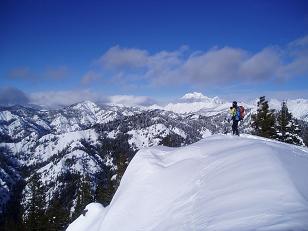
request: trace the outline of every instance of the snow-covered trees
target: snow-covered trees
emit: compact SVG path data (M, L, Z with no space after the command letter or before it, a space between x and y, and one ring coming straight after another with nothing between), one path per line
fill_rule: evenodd
M288 139L290 130L290 125L289 123L292 117L291 113L288 112L288 108L286 103L285 100L282 104L282 107L278 114L277 121L277 131L278 129L277 139L284 142Z
M276 138L275 123L275 121L274 110L269 109L268 101L265 98L265 96L261 96L257 105L258 107L256 115L252 115L252 126L254 130L253 133L256 135L268 138Z
M277 121L277 139L280 141L293 144L302 145L303 143L302 138L301 140L300 135L301 129L300 129L296 119L294 119L292 115L288 110L287 103L284 101L282 104L281 110L278 112Z
M171 134L173 133L166 135L168 136L163 137L160 143L160 145L168 146L169 147L180 147L184 142L184 138L177 134Z
M284 101L282 104L281 109L277 112L269 108L268 102L263 95L257 104L258 108L256 114L252 115L252 121L253 133L256 135L277 140L288 143L293 144L299 145L303 145L303 141L300 136L301 130L299 125L297 121L288 110L287 103Z

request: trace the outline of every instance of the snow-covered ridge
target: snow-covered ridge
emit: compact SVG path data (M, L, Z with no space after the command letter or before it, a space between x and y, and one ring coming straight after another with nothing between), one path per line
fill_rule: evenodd
M207 116L211 116L227 112L232 103L221 99L217 96L211 97L206 96L199 92L193 92L191 93L187 93L176 101L168 103L165 105L160 105L156 104L149 106L129 107L119 104L120 105L115 104L110 106L109 109L115 113L120 109L124 111L123 113L128 115L132 115L135 111L140 111L156 109L171 111L175 113L185 114L194 113L201 114ZM105 113L102 113L102 108L98 105L90 101L86 101L76 104L72 107L77 110L82 111L87 113L85 121L93 122L95 120L100 120L104 121ZM287 100L287 105L290 111L295 118L303 120L308 121L308 99L295 99L293 100ZM269 106L273 109L280 110L282 101L275 99L269 99ZM255 102L238 102L239 105L243 105L247 109L255 111L258 98ZM112 116L108 119L112 121ZM93 115L90 118L89 115Z
M163 106L155 104L147 108L152 109L157 109L171 111L177 113L184 114L195 113L200 114L206 116L211 116L216 115L222 113L227 113L228 109L232 104L231 102L225 101L216 96L212 98L197 92L188 93L181 97L178 101L169 103ZM308 122L308 99L295 99L293 100L287 100L287 105L290 111L295 118L303 120ZM258 98L252 102L238 102L238 105L242 105L249 110L256 111L257 104ZM269 99L269 107L276 110L280 110L281 108L282 101L275 99Z
M189 146L178 148L155 147L141 150L133 158L109 207L104 208L96 204L89 204L86 216L81 216L68 227L67 231L105 230L130 231L140 230L147 231L158 231L225 230L281 230L307 230L308 224L308 186L305 178L308 174L308 149L247 135L240 137L217 135L207 138Z
M115 104L101 105L87 100L58 110L58 116L55 116L52 124L61 132L80 130L81 129L80 125L88 126L97 123L105 123L113 120L120 114L124 116L130 116L148 110L158 109L181 114L189 114L193 113L205 116L211 116L228 113L228 110L232 103L221 99L217 96L213 97L209 97L197 92L193 92L186 94L173 102L170 102L163 105L161 104L154 104L150 106L135 106L133 107L120 104ZM287 106L294 117L308 122L308 99L297 99L295 100L287 100ZM0 111L0 119L7 122L16 119L15 115L10 113L7 109L6 111ZM243 106L249 110L256 111L258 98L252 102L238 102L238 104ZM269 99L269 106L273 109L280 110L282 101L274 99ZM79 115L79 119L70 120L67 116L66 111L70 111ZM42 114L47 113L51 110L40 110ZM61 121L66 121L66 123L62 123Z
M156 108L158 109L170 111L181 114L196 113L208 116L216 115L222 113L226 113L231 104L230 102L224 101L218 97L217 96L212 98L204 95L202 93L194 92L192 93L187 93L176 102L169 103L164 106L153 105L149 108L153 109Z

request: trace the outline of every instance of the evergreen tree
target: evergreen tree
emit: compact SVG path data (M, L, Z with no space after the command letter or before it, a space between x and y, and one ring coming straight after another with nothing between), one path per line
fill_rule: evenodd
M0 230L24 230L22 224L22 214L23 210L21 204L22 192L26 183L21 179L21 169L17 162L12 158L13 155L11 150L6 147L0 147L0 176L4 171L4 177L2 179L7 187L6 189L2 189L0 185L0 200L3 199L1 193L5 193L3 194L9 193L9 200L5 203L0 206L0 223ZM10 177L5 177L6 173ZM4 202L3 200L0 202Z
M304 127L303 136L303 141L307 148L308 146L308 127Z
M100 203L105 207L109 205L115 193L115 184L112 178L112 173L111 169L106 167L103 173L100 174L104 175L104 176L102 180L98 180L95 195L95 201Z
M294 119L292 115L288 110L288 108L286 103L285 100L282 104L282 108L279 112L277 119L277 131L278 129L277 138L278 140L284 142L293 144L302 145L303 143L301 138L300 137L301 129L300 131L299 125L296 119Z
M180 147L184 142L184 138L177 134L168 134L167 136L163 137L159 144L164 146L173 147Z
M288 108L286 103L285 100L282 104L281 110L279 112L277 119L277 129L278 131L277 138L279 141L286 142L289 138L290 127L289 124L291 120L292 116L291 113L288 112Z
M77 192L76 200L77 200L73 216L73 218L77 218L82 212L86 206L87 205L92 202L93 202L93 198L91 189L90 178L87 176L85 176L81 178L79 189L78 187Z
M9 202L6 204L3 215L4 221L0 223L0 227L2 227L4 231L6 230L11 231L9 230L20 231L25 230L25 227L23 227L22 214L21 198L22 194L21 195L22 190L24 187L24 182L22 181L18 181L20 182L17 182L13 189L12 195Z
M64 230L67 228L67 224L68 224L70 220L69 218L70 212L66 209L62 199L61 198L57 193L50 202L49 207L46 212L48 219L48 230L53 231Z
M290 143L298 145L304 145L303 139L301 137L301 130L299 125L298 120L292 117L291 121L290 122L290 139L288 143Z
M276 138L275 124L275 120L274 111L269 109L268 102L265 98L265 96L261 96L257 105L258 107L256 115L252 115L252 126L254 129L253 133L256 135L268 138Z
M26 230L33 230L42 231L47 229L47 225L48 221L47 217L45 213L45 207L46 203L45 200L45 192L44 187L40 179L40 175L36 173L30 177L28 187L29 185L30 195L30 201L28 211L24 219L24 223L26 224Z
M126 155L122 153L119 153L116 160L116 164L117 168L116 172L115 187L115 191L116 191L120 184L120 182L123 176L128 165L128 159Z

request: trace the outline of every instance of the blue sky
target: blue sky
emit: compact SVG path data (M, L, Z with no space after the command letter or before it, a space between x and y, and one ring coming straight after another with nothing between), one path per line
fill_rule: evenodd
M253 98L265 93L271 97L286 98L308 97L308 1L249 1L118 1L20 0L1 0L0 5L0 85L2 91L10 89L14 92L19 90L32 99L40 97L64 96L71 97L72 101L82 99L97 99L104 96L121 95L145 96L160 100L170 100L192 91L198 91L210 96L216 95L227 98Z

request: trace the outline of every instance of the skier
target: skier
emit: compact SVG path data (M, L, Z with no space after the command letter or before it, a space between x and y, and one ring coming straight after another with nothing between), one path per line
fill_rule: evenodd
M238 124L241 118L240 113L239 106L238 108L237 103L238 102L234 101L233 100L232 107L230 107L229 113L230 113L232 121L233 121L232 127L232 131L233 135L238 135L239 137Z

